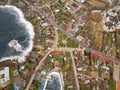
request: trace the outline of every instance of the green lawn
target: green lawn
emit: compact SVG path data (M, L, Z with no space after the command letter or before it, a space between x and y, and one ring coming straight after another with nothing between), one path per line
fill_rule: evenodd
M112 37L111 33L108 33L107 42L108 46L112 46Z
M64 34L60 31L58 29L58 34L59 38L58 43L58 47L65 47L78 48L79 45L75 42L69 38ZM62 43L63 40L66 41L66 44Z
M69 38L67 40L67 47L78 48L78 44Z
M9 69L10 73L10 81L13 85L14 81L14 78L13 71L17 69L17 66L13 66L9 67L10 71Z

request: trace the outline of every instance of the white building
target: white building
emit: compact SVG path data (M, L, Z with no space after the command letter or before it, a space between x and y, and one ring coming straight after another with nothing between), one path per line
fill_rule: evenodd
M83 71L83 69L84 68L81 67L77 68L77 71Z
M68 0L59 0L62 2L66 2Z
M48 23L42 23L41 26L43 27L47 27L48 25Z
M49 73L46 79L45 84L43 90L49 90L47 89L52 90L65 90L63 89L64 85L63 76L61 72L56 72L52 71L54 72Z
M2 70L0 70L0 84L2 84L6 83L9 79L9 67L6 67Z
M87 0L74 0L80 3L83 3Z
M83 37L79 35L75 38L80 42L81 42L83 38Z

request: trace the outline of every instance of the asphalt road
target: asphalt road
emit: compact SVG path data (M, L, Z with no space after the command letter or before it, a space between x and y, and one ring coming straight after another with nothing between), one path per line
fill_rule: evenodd
M73 52L71 50L70 53L72 59L73 69L75 78L76 88L78 90L80 90L79 83L78 81L76 68L74 60Z

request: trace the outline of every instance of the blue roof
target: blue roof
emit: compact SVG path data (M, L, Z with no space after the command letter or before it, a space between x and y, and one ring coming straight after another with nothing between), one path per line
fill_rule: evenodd
M18 83L14 83L14 90L20 90L20 87L16 84Z
M43 90L45 82L44 81L44 80L41 81L40 90Z

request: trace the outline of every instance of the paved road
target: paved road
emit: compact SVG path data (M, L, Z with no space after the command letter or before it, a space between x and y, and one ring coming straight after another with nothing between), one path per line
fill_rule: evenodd
M60 51L69 51L67 52L78 50L82 50L83 52L83 49L77 48L69 48L65 47L67 48L56 48L53 50Z
M57 29L55 29L55 37L56 39L54 45L55 49L57 46L57 45L59 38L57 31Z
M73 67L75 79L76 87L77 90L80 90L79 83L78 81L76 68L74 60L73 52L71 50L70 53L72 60L72 62L73 66L72 64Z

